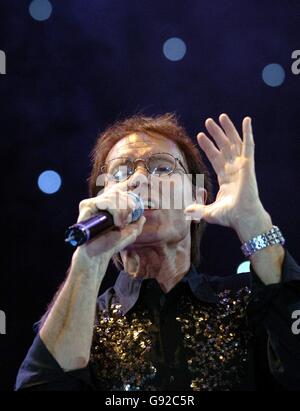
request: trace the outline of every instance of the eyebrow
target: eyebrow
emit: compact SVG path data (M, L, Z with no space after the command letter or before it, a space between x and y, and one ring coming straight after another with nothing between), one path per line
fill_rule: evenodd
M177 158L181 161L185 161L181 158L181 156L178 152L174 153L171 153L167 151L159 151L151 152L151 151L149 152L143 156L141 158L145 157L150 156L153 154L169 154ZM133 157L140 158L134 155L135 154L133 150L129 150L131 151L125 153L121 153L115 156L108 160L106 161L110 161L110 160L122 157L129 158ZM135 147L138 148L140 147Z
M130 157L135 156L135 149L144 148L146 147L144 146L136 146L133 148L129 148L131 149L126 150L126 152L124 152L121 150L116 153L117 154L113 156L112 159L114 158L123 157ZM148 155L155 154L154 152L150 151L144 155Z

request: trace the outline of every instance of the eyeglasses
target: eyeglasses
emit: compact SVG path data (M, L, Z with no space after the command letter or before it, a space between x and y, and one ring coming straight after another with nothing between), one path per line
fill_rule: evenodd
M147 170L150 174L158 176L166 176L171 174L178 170L178 163L182 168L187 175L187 172L180 159L176 157L169 153L155 153L151 155L143 158L139 158L132 160L126 157L119 157L109 160L105 165L101 167L101 172L108 174L110 178L117 182L122 181L127 179L134 174L136 167L136 163L143 161L145 164Z

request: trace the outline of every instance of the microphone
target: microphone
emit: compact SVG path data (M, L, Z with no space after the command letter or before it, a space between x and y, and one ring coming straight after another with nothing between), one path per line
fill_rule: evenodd
M69 227L68 228L65 233L65 241L75 247L83 244L98 235L106 232L114 228L115 228L113 217L109 211L105 210L99 210L98 214L88 219L75 224ZM132 192L128 192L127 195L131 197L135 201L136 205L135 209L131 212L131 222L137 221L144 213L144 206L143 202L138 195Z

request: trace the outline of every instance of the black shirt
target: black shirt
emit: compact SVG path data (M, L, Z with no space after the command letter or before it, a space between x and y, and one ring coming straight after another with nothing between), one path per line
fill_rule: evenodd
M98 298L90 363L86 368L69 372L64 372L37 335L19 371L15 389L42 390L193 390L201 391L214 390L254 390L270 388L300 389L300 333L292 333L293 312L300 309L300 267L286 250L280 284L264 285L253 271L228 277L211 276L198 272L192 265L187 275L166 295L155 280L134 279L122 270L114 286Z

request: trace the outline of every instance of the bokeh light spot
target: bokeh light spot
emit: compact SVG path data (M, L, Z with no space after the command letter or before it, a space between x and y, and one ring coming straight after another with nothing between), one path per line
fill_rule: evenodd
M250 261L245 261L243 262L239 265L237 270L237 274L248 272L250 272Z
M34 0L30 3L29 8L29 12L32 18L38 21L42 21L46 20L51 16L52 10L52 6L49 0Z
M172 61L177 61L181 60L185 56L187 48L185 43L182 39L175 37L171 38L170 38L166 41L165 42L163 46L163 52L166 58Z
M281 65L276 63L272 63L264 67L262 74L263 81L269 86L273 87L277 87L281 85L284 82L285 78L285 71Z
M61 179L60 175L56 172L52 170L46 170L39 175L38 180L38 186L41 191L47 194L53 194L57 192L60 189L61 185Z

